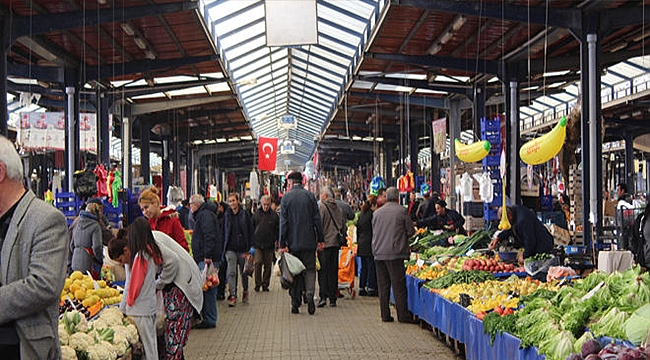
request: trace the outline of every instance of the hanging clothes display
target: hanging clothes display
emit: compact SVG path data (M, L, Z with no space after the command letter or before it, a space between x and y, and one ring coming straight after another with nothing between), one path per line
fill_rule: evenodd
M119 170L115 170L114 173L114 178L111 185L112 193L111 202L114 208L118 208L119 202L119 198L118 194L122 186L121 172Z
M114 171L115 173L115 170L111 170L108 175L107 180L107 189L111 190L109 191L108 192L108 199L112 204L112 184L114 180L115 176Z
M473 192L473 181L468 172L466 172L461 175L460 182L460 191L462 198L462 202L470 202L474 201Z
M256 201L259 199L260 190L260 186L257 173L255 171L251 171L249 176L250 196L251 200Z
M100 164L95 167L94 171L93 171L97 178L97 190L96 197L103 197L108 196L107 177L107 172L103 165L104 164Z
M178 186L170 185L168 190L167 197L167 205L176 208L180 207L183 199L184 199L184 194L182 188Z
M210 200L217 201L218 193L217 187L213 184L210 184L208 187L208 192L207 196Z
M479 183L479 195L482 201L486 203L490 203L493 201L494 193L494 188L492 180L489 172L484 172L480 174L474 174L473 176L475 180Z
M63 188L61 182L61 176L58 174L54 175L53 174L52 183L52 188L51 190L55 193L63 191Z
M233 191L235 189L236 181L236 177L235 173L228 173L227 178L227 183L229 191Z

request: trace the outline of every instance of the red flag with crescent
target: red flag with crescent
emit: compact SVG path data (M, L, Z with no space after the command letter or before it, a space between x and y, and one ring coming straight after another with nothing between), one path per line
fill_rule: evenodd
M275 170L276 166L276 158L277 150L278 138L261 137L260 135L258 142L258 169L262 171L271 171Z

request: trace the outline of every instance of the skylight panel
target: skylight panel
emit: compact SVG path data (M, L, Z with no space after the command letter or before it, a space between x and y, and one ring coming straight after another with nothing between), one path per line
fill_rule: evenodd
M339 55L322 48L318 46L312 46L310 50L314 54L316 54L328 59L329 59L333 62L334 62L338 63L345 67L345 64L349 63L349 59L339 56Z
M319 18L325 18L333 22L338 24L342 27L353 29L358 32L362 32L366 25L367 24L354 18L346 15L345 13L337 11L329 7L318 4L317 9ZM349 3L354 3L352 2L346 2Z
M263 47L267 55L269 52L268 48L265 45L265 39L262 33L260 35L247 41L243 42L238 46L234 46L228 50L229 63L232 65L235 59L244 54L253 50Z
M158 84L179 83L195 81L199 80L197 79L199 78L192 76L188 76L180 75L182 76L178 76L158 77L154 78L154 82Z
M225 51L228 52L230 48L239 45L240 43L252 38L256 38L259 34L263 34L265 30L264 22L261 22L256 24L244 26L240 29L242 30L227 36L219 37L220 44Z
M374 86L375 83L371 82L357 80L356 79L352 85L352 88L363 89L369 90L370 89Z
M319 45L320 45L326 48L330 48L335 50L350 57L355 56L356 47L349 44L342 44L342 43L330 40L330 38L326 36L319 36Z
M247 74L267 68L270 64L270 58L266 56L261 58L260 58L255 61L244 67L237 68L236 70L233 70L233 79L236 80L247 77Z
M230 92L230 88L227 83L223 82L224 83L211 84L206 86L208 90L212 93L221 92Z
M399 92L410 92L414 89L412 87L400 86L393 85L387 84L376 84L378 85L374 88L377 90L384 91Z
M355 36L345 31L336 28L330 25L323 22L324 21L319 21L318 27L319 31L332 37L351 44L357 44L361 38L359 36Z

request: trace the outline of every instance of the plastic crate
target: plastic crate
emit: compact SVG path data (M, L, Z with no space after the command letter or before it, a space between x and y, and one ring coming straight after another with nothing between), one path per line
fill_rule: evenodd
M491 202L487 204L491 207L498 207L502 206L502 197L499 192L499 195L494 194L492 202ZM500 188L499 191L501 190Z
M488 221L498 220L498 208L493 207L486 205L484 205L483 211L484 215L484 219Z
M489 141L491 145L500 145L501 143L501 136L500 132L482 132L481 135L481 140L485 140Z
M586 252L586 246L570 245L572 246L566 246L564 247L565 253L569 255L580 254L585 254Z
M500 156L493 155L489 155L482 159L482 165L485 166L489 167L494 166L499 166L500 164Z
M491 119L481 118L480 125L481 123L481 131L500 131L500 127L501 127L500 123L500 119L496 118L497 119Z

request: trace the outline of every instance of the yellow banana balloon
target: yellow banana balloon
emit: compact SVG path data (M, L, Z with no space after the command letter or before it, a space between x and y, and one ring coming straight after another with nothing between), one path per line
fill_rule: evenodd
M511 228L511 224L510 223L507 215L506 202L506 182L502 181L503 186L502 187L502 214L500 222L498 225L498 230L507 230Z
M536 165L544 163L548 161L558 154L563 145L566 134L566 117L563 116L550 132L544 135L529 141L520 147L520 157L523 162L529 165Z
M463 144L459 139L455 139L455 151L456 155L461 161L466 162L476 162L482 160L489 152L491 148L490 142L485 140L483 141L478 141L468 145Z

